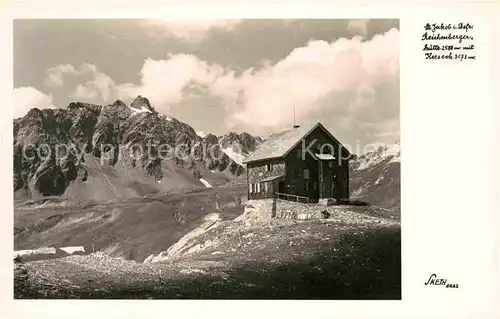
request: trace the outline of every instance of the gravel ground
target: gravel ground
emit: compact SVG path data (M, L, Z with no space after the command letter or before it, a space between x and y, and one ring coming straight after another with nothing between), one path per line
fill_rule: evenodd
M255 219L223 221L217 226L187 242L186 254L157 263L139 263L121 258L114 258L100 252L85 256L71 256L58 259L15 264L15 298L128 298L170 298L302 299L401 299L401 255L399 222L389 219L357 214L338 212L329 219L321 220L261 220Z

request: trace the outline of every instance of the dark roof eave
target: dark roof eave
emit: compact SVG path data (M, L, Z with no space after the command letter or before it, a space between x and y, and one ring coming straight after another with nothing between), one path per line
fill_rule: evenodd
M284 157L280 156L277 156L273 157L269 157L263 158L252 160L245 160L241 163L246 164L258 162L267 161L272 160L281 159Z

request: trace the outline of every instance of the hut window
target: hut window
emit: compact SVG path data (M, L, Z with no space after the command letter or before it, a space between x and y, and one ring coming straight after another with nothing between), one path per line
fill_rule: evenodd
M272 165L270 164L266 164L266 171L272 171Z
M333 168L333 162L331 161L328 162L328 167L331 168Z
M304 169L303 171L303 175L304 179L308 180L309 178L309 169Z
M305 182L305 191L309 191L309 183L307 179Z
M255 184L257 185L257 193L260 193L260 183Z
M269 186L267 182L265 183L264 184L264 189L265 193L268 193L269 191L269 187L267 186Z
M251 183L250 183L249 187L250 185L250 193L253 193L253 185L255 184Z

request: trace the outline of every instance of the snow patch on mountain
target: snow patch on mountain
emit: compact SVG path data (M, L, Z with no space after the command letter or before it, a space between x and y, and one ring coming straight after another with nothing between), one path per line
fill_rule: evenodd
M222 150L224 153L238 164L243 165L243 163L244 159L249 155L244 153L243 154L240 150L239 152L234 150L234 148L230 147L228 148L222 149Z
M133 112L132 115L143 113L153 113L152 111L148 109L145 105L142 105L142 107L140 109L133 107L128 106L129 109Z
M230 132L218 137L218 142L223 152L229 157L236 163L244 166L243 161L262 143L262 139L253 136L248 133L244 132L240 134L234 132Z
M358 198L365 193L366 189L367 189L367 185L364 185L360 187L353 190L350 196L352 198Z
M202 178L199 179L201 183L203 183L205 187L209 188L213 187L212 186L209 182Z
M159 116L169 122L171 122L173 120L172 117L169 116L164 114L162 114Z
M369 152L360 156L357 161L358 165L355 170L362 170L367 169L384 161L389 159L388 163L396 162L400 163L400 143L391 144L380 146L374 151Z
M200 131L196 132L196 133L199 137L204 138L207 134L202 131Z

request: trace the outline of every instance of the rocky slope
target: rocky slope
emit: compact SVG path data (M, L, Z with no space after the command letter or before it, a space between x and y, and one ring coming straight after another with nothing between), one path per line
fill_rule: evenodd
M217 214L207 215L199 226L171 246L167 251L151 257L144 263L113 257L101 252L85 256L73 256L18 264L15 270L15 298L150 298L269 299L401 299L401 267L400 226L397 220L373 215L369 207L360 207L353 211L330 206L330 217L326 219L295 220L285 219L273 219L269 215L263 216L259 211L247 212L231 220Z
M400 211L400 143L381 146L376 150L362 155L354 159L350 164L350 178L351 198L362 200L381 207L397 211Z
M139 96L128 106L120 100L109 105L101 106L78 102L73 102L65 109L32 109L23 117L14 120L14 187L15 197L32 197L84 193L93 198L100 193L115 197L143 195L147 193L167 190L178 187L203 187L209 185L220 185L243 173L244 169L240 164L228 156L219 144L219 138L209 134L203 138L197 135L191 126L167 115L159 114L150 104L147 98ZM238 141L244 145L244 152L249 152L256 141L248 134L244 133L238 136ZM225 149L235 144L224 143Z

